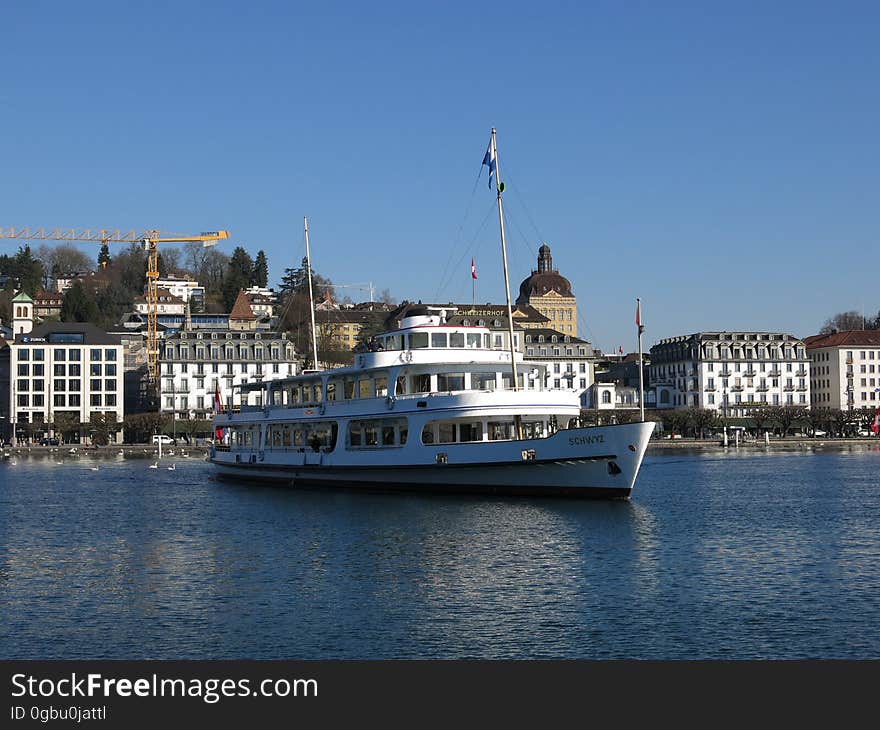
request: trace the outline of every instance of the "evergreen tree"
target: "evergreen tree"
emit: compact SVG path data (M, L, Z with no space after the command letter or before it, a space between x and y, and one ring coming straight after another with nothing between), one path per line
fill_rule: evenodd
M105 268L110 265L111 259L108 244L104 243L102 245L97 259L99 267Z
M254 262L244 248L238 247L233 251L222 287L223 301L227 312L231 310L240 291L249 287L254 269Z
M157 252L156 264L158 273L160 278L166 278L168 275L168 268L166 264L165 260L161 252Z
M6 274L13 279L18 289L22 290L33 296L42 288L44 272L43 263L33 255L29 245L23 245L13 258L6 255L0 256L0 273Z
M268 264L266 256L263 250L259 250L257 254L254 264L251 281L251 284L260 287L266 287L268 283Z
M95 322L99 314L98 306L92 292L88 291L81 281L76 281L64 295L61 312L61 321L68 322Z

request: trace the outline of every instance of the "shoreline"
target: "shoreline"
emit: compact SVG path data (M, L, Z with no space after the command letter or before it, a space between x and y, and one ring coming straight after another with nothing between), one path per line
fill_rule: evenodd
M649 442L647 452L686 449L727 451L725 450L753 450L774 448L795 449L855 446L862 447L875 445L880 446L880 438L874 437L842 438L827 438L803 437L801 438L771 438L769 443L759 439L751 439L747 441L741 441L738 446L730 438L728 446L724 446L720 439L694 439L658 440Z

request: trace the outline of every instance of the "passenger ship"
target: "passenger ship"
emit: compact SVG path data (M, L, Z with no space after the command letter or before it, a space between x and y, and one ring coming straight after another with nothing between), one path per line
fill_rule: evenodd
M352 366L303 374L299 376L243 386L243 391L260 389L262 405L216 415L214 428L223 430L224 439L211 447L209 457L222 477L283 482L293 486L333 486L368 489L629 498L654 426L652 422L579 428L580 399L576 390L547 390L544 366L523 362L519 352L492 349L489 329L448 324L452 310L428 307L411 310L398 329L377 336L372 351L357 353Z

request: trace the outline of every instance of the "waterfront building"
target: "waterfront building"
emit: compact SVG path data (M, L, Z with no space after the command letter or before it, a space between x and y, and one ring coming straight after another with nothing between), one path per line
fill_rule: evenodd
M554 268L550 247L545 243L540 247L537 260L537 269L532 271L531 275L522 281L516 304L531 306L548 318L547 327L577 337L577 303L569 281Z
M82 440L89 431L89 424L95 414L120 424L124 415L123 381L122 374L123 348L118 338L89 323L47 322L16 333L15 341L10 343L10 383L9 396L10 420L18 437L36 439L57 434L61 423L75 424ZM121 434L112 434L111 438L118 438Z
M816 406L850 410L857 408L877 406L880 399L880 330L849 330L807 337L805 343L810 361L811 383L811 402Z
M754 408L776 405L791 405L808 407L810 403L810 365L804 341L787 333L746 331L711 331L663 339L650 349L649 382L656 392L657 407L662 409L709 408L734 417L746 416Z
M549 328L524 330L524 360L545 366L545 388L556 390L576 390L582 393L594 382L595 360L592 346L589 342Z
M250 405L260 405L261 391L246 393L244 402L236 386L289 377L297 374L298 370L294 346L285 333L267 332L247 327L247 320L233 320L230 328L224 331L183 330L166 335L160 346L160 411L173 414L178 419L208 419L212 416L215 392L219 388L221 400L225 408L237 408Z

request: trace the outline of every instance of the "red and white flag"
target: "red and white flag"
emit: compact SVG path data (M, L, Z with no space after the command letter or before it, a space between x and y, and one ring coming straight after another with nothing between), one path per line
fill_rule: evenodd
M637 299L637 305L635 319L635 324L639 327L641 326L640 307L640 300Z
M471 267L471 275L473 279L478 279L477 273L476 271L474 258L472 256Z
M875 413L874 421L871 426L872 432L876 435L880 434L880 407L878 407Z
M618 352L620 353L618 354L622 356L624 351L623 350L622 345L620 345Z
M219 387L219 380L215 385L215 390L213 407L214 415L218 415L222 413L222 404ZM215 429L215 438L217 441L221 441L223 437L223 429L219 427Z

